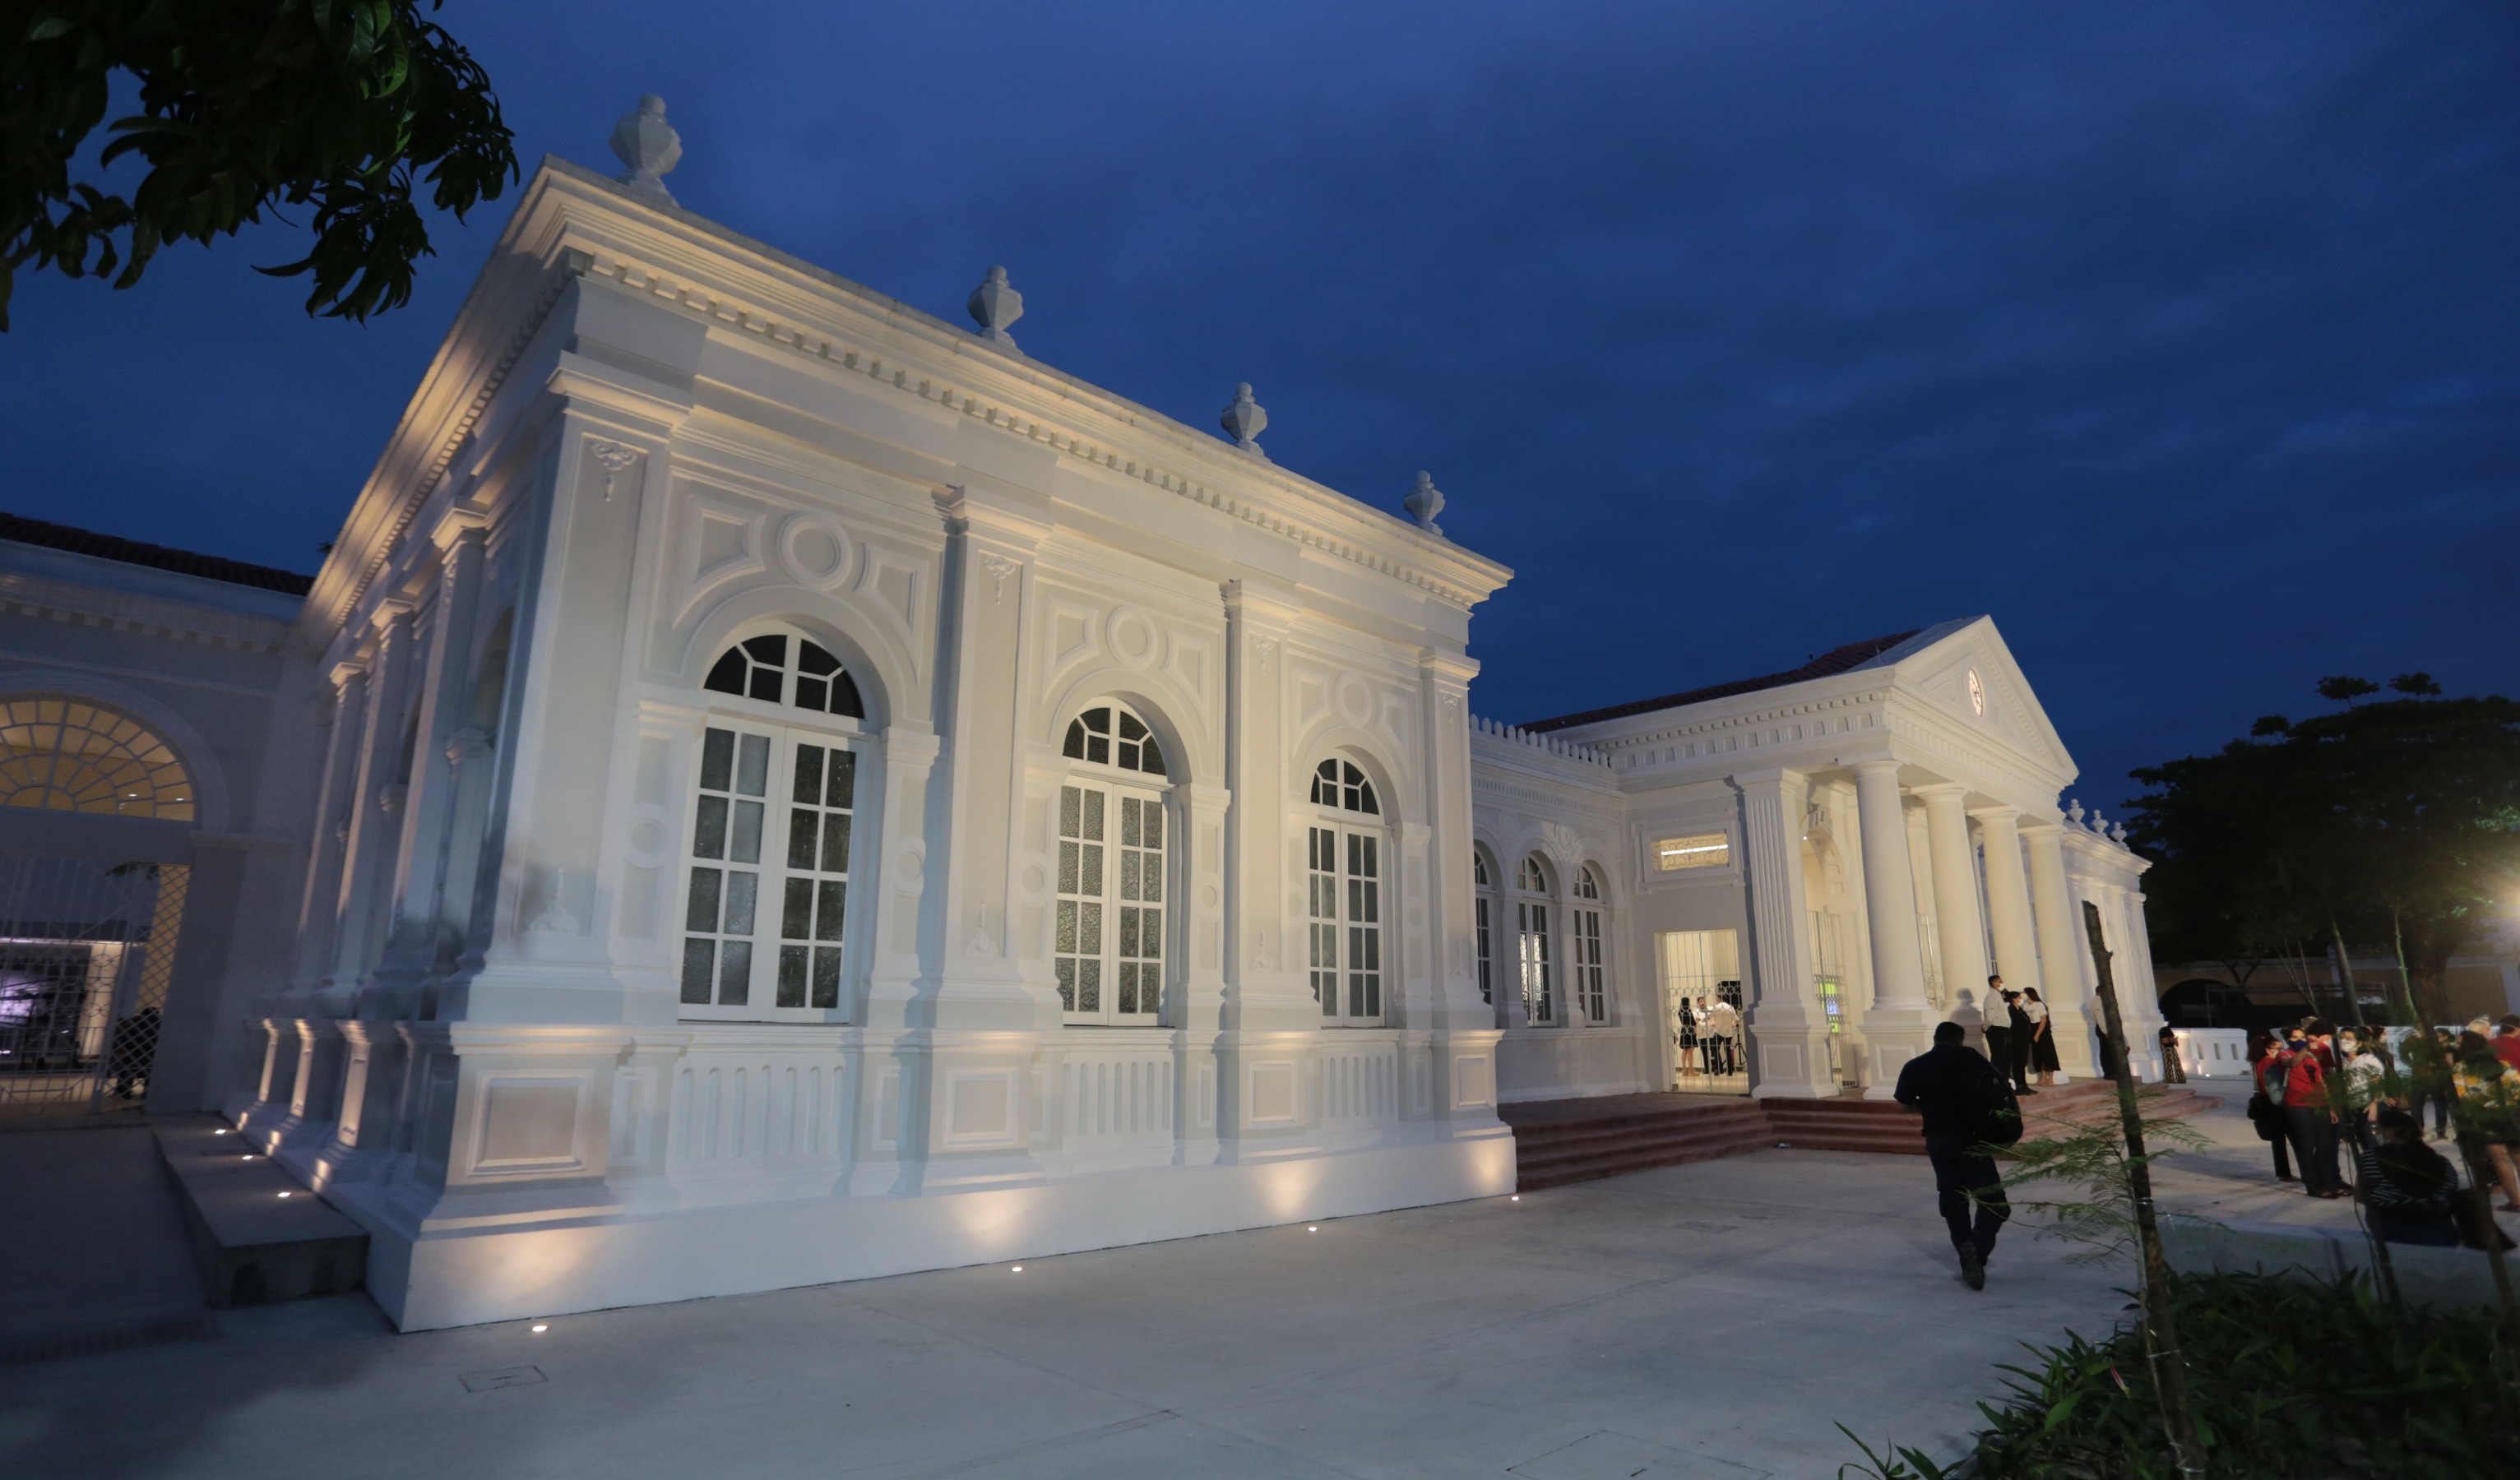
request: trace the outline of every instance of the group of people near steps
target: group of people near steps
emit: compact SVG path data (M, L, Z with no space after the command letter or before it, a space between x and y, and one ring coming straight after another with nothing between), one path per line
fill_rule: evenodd
M1741 1073L1740 1035L1740 1013L1732 1002L1720 996L1715 998L1679 999L1677 1042L1679 1061L1685 1065L1693 1056L1698 1060L1698 1072L1712 1076Z
M2247 1110L2261 1138L2270 1143L2278 1183L2298 1183L2308 1195L2327 1200L2348 1197L2339 1154L2351 1153L2359 1190L2374 1233L2389 1242L2452 1246L2494 1238L2509 1244L2485 1212L2489 1189L2500 1192L2502 1212L2520 1211L2520 1014L2505 1014L2498 1024L2479 1018L2460 1030L2435 1028L2425 1067L2405 1061L2415 1056L2376 1028L2337 1025L2318 1016L2260 1037L2251 1049L2254 1084ZM2454 1141L2487 1185L2464 1189L2452 1161L2426 1144L2424 1120L2429 1109L2434 1137Z
M2053 1037L2049 1009L2034 987L2016 990L2005 987L2001 973L1987 977L1986 1021L1983 1029L1988 1060L2006 1077L2016 1094L2036 1094L2039 1088L2053 1088L2060 1063Z

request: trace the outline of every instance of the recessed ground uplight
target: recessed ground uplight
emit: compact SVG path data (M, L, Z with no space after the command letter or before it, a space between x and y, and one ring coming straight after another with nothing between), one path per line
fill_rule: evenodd
M1019 1265L1015 1265L1012 1267L1012 1273L1019 1273L1023 1272L1023 1266Z
M276 1195L281 1198L288 1198L293 1194L290 1191L283 1190Z
M248 1153L242 1156L241 1159L248 1161L255 1159L253 1154Z
M530 1326L530 1330L535 1333L539 1333L546 1332L549 1328L548 1323L536 1323Z
M1512 1194L1509 1200L1520 1201L1519 1194Z
M222 1128L214 1131L213 1135L222 1136L230 1133L227 1129Z
M1320 1232L1320 1227L1316 1225L1317 1226L1308 1226L1308 1232L1312 1233L1316 1233Z

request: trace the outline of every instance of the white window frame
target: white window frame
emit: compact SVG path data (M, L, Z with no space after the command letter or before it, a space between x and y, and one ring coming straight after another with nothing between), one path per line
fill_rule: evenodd
M835 1023L848 1021L854 1009L865 912L856 895L873 839L862 823L875 778L869 739L837 728L854 724L839 716L831 730L775 723L712 706L695 739L684 805L684 866L675 906L680 912L677 999L693 990L694 944L711 941L709 1002L678 1001L678 1018L695 1021ZM831 751L854 756L848 808L801 803L795 794L800 745L819 752L828 794ZM759 795L706 787L711 730L732 734L732 785L742 787L745 738L767 742L764 789ZM728 1001L725 945L742 941L751 952L741 1003ZM850 832L839 871L825 869L824 834L841 810L848 816ZM748 874L754 880L750 931L732 930L737 875ZM763 808L752 857L742 858L743 806L756 801ZM799 813L813 813L814 858L799 867L789 851L801 839ZM711 855L706 820L710 797L727 802L726 830ZM712 929L696 929L704 895L703 872L717 875ZM792 965L799 973L800 1005L780 1006L782 972ZM789 938L789 895L802 883L805 896L801 937ZM824 912L836 906L838 938L827 939Z
M1483 1003L1494 1007L1494 935L1502 911L1493 894L1495 884L1485 852L1473 847L1474 944L1477 981Z
M1099 699L1083 705L1059 729L1063 744L1070 728L1091 711L1110 709L1114 737L1124 717L1147 730L1147 741L1164 753L1157 772L1061 755L1058 785L1053 799L1054 870L1053 968L1060 982L1063 1023L1076 1027L1161 1027L1169 1023L1183 937L1179 906L1183 832L1169 771L1173 756L1145 717L1117 700ZM1161 833L1155 848L1126 842L1125 816L1131 807L1151 810ZM1101 796L1103 813L1100 839L1071 834L1066 801L1071 790L1078 794L1077 834L1084 832L1092 796ZM1154 976L1151 1000L1143 978L1137 985L1137 1010L1121 1011L1124 969ZM1101 849L1100 892L1084 893L1092 851ZM1156 917L1151 958L1145 950L1144 918L1150 910ZM1145 859L1157 858L1152 898L1147 898ZM1121 954L1134 922L1140 949L1134 956ZM1096 1004L1091 1010L1077 1004L1091 979ZM1089 919L1099 925L1091 951L1082 942ZM1134 900L1126 884L1134 858L1139 881Z
M1556 997L1558 991L1551 932L1551 913L1555 901L1550 889L1548 868L1536 854L1528 855L1517 865L1512 881L1515 927L1516 960L1526 1025L1537 1028L1554 1028L1560 1025Z
M1598 872L1589 865L1577 870L1573 899L1568 906L1571 991L1581 1009L1581 1019L1586 1026L1609 1026L1612 1020L1612 1003L1606 987L1606 954L1605 904Z
M1389 909L1395 894L1395 856L1379 794L1365 772L1342 757L1331 757L1308 774L1304 836L1307 977L1325 1027L1380 1027L1393 1018L1391 992L1399 977ZM1334 789L1337 805L1313 800L1322 765L1337 765L1341 780ZM1346 807L1351 798L1372 809Z

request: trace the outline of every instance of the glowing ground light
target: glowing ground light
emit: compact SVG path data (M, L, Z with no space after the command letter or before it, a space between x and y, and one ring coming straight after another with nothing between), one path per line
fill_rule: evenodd
M222 1136L229 1134L228 1130L223 1128L214 1131L213 1135Z
M1320 1232L1320 1226L1309 1226L1307 1231L1310 1233L1316 1233Z
M548 1323L536 1323L530 1326L530 1330L535 1333L539 1333L546 1332L549 1328Z
M1012 1267L1012 1273L1023 1273L1023 1266L1019 1265L1015 1265Z
M1519 1201L1519 1194L1511 1194L1510 1200Z
M292 1196L293 1194L289 1191L280 1191L277 1196L284 1199Z

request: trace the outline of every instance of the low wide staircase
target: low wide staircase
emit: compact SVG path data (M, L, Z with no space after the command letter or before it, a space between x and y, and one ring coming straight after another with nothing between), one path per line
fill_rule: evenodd
M1518 1188L1528 1190L1773 1146L1922 1155L1924 1150L1917 1120L1891 1101L1857 1098L1755 1099L1681 1094L1660 1094L1525 1102L1501 1106L1500 1115L1515 1131ZM2027 1136L2034 1139L2065 1127L2113 1120L2119 1113L2114 1085L2103 1080L2047 1089L2023 1099ZM2202 1112L2221 1101L2176 1087L2147 1087L2141 1108L2146 1118L2182 1118Z

